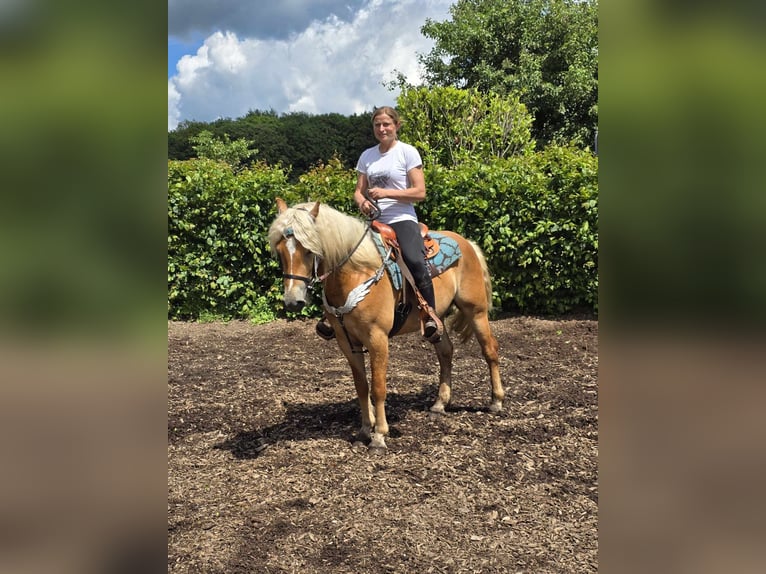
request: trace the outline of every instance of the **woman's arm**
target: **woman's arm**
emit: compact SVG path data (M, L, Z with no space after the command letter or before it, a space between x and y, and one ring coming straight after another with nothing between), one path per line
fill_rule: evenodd
M370 206L368 201L364 194L368 187L368 182L366 174L359 172L357 174L357 181L354 193L354 200L362 214L368 214Z

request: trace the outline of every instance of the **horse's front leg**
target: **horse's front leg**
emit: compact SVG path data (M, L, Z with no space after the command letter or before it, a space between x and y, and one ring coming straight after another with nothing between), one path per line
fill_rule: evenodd
M343 337L338 337L339 346L346 357L351 368L355 387L357 394L361 417L362 424L360 432L360 439L366 442L371 440L373 427L376 421L371 402L369 388L365 368L364 355L360 353L354 353Z
M386 333L379 333L372 337L368 347L370 358L371 382L371 394L375 411L375 421L370 443L369 450L374 451L386 450L385 437L389 431L385 410L387 369L389 354L388 337Z

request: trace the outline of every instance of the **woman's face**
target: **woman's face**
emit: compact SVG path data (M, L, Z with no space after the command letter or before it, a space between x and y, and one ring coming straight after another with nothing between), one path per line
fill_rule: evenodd
M389 143L395 140L398 127L389 115L382 113L374 118L373 123L374 134L377 140L382 143Z

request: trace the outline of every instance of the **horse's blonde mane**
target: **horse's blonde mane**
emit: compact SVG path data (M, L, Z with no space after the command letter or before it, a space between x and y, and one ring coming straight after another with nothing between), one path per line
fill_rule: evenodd
M269 242L273 253L277 244L281 239L286 229L291 228L296 240L309 250L322 258L326 269L331 269L343 262L365 233L366 226L361 220L342 213L322 203L315 222L309 211L315 206L314 202L298 204L282 212L271 225L268 234ZM349 263L358 268L377 268L381 262L380 256L374 243L368 235L351 256Z

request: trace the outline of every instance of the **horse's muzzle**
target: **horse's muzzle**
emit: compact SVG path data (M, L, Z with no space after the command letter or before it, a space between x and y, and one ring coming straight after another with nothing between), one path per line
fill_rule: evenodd
M284 291L283 299L286 310L293 312L298 312L302 310L306 304L306 289L300 284Z
M293 312L298 312L302 310L305 305L305 301L301 300L289 300L286 298L284 302L286 310Z

